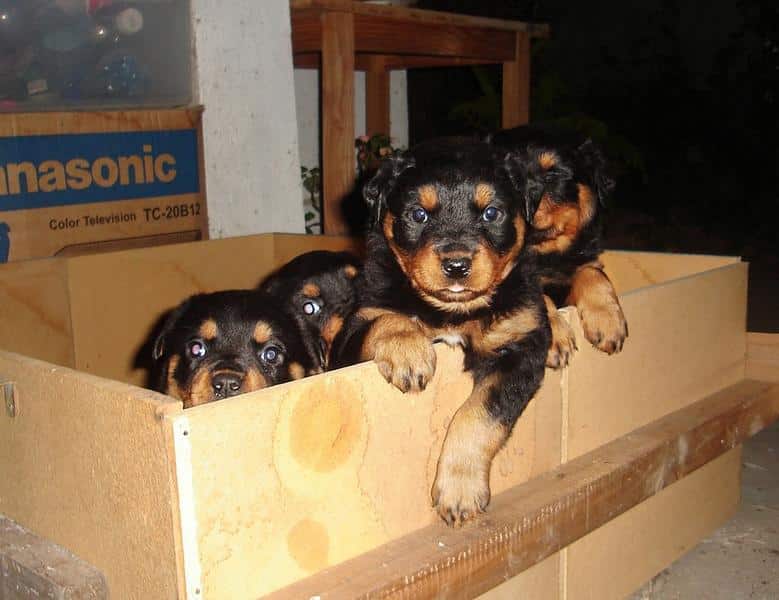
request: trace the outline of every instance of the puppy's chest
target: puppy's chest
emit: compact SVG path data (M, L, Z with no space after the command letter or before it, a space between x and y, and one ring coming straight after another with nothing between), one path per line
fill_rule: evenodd
M452 347L459 346L480 353L492 353L497 351L508 343L521 340L527 333L538 326L536 320L514 314L510 314L490 321L480 320L469 321L456 325L449 325L437 327L423 325L427 335L434 341L441 341Z

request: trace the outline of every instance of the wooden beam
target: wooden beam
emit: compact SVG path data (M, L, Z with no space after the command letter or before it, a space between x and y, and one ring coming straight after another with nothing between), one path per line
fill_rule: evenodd
M430 526L271 594L269 598L429 598L444 595L448 598L469 598L484 592L546 558L736 446L779 418L779 384L745 380L620 438L539 477L496 496L486 514L458 531L441 525Z
M381 59L375 59L372 63L370 69L366 71L366 134L370 136L376 134L390 135L390 74L385 68Z
M502 124L503 128L510 128L529 123L530 87L530 35L519 31L516 35L514 59L503 63L503 87Z
M374 68L375 63L380 60L387 71L396 70L404 70L412 68L446 67L497 64L494 60L471 58L454 57L374 54L363 54L357 53L355 57L355 71L368 71ZM305 69L320 69L320 55L318 51L294 53L293 58L294 68Z
M456 57L466 57L486 59L496 62L511 60L514 55L514 40L516 32L502 30L434 23L422 23L411 20L400 21L356 14L355 19L355 48L357 52L366 52L384 54L402 54Z
M322 132L323 216L324 234L348 234L348 227L341 210L341 202L354 186L356 165L354 150L354 18L352 13L342 12L327 12L322 15L322 68L321 72Z

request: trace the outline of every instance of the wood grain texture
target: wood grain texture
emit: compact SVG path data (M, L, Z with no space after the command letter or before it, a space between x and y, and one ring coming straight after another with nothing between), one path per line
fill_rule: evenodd
M321 69L322 111L322 168L323 196L322 200L324 233L329 234L347 234L348 229L341 207L342 200L353 188L356 168L354 142L354 42L355 22L351 13L329 12L322 15L322 65Z
M0 410L0 512L31 531L65 547L100 570L105 575L113 598L177 598L178 572L175 551L178 526L174 482L168 456L168 443L160 419L162 413L181 410L181 403L161 395L0 350L0 375L4 381L14 381L18 403L15 418Z
M611 520L737 446L779 417L779 385L752 381L744 381L611 442L552 471L494 497L490 513L479 518L472 525L456 531L435 525L391 542L371 552L281 590L269 598L360 598L364 597L431 598L444 594L449 598L467 598L491 588L511 574L518 573Z
M70 302L67 265L64 261L55 259L38 260L4 264L0 268L0 343L3 349L35 357L61 365L74 366L75 358L70 313Z
M385 381L371 362L184 411L190 424L199 546L205 597L254 598L369 550L440 521L430 505L430 489L447 424L458 406L467 398L473 385L470 376L462 371L462 352L439 345L437 372L426 392L403 394ZM491 473L491 487L495 494L557 466L560 459L560 374L549 371L546 384L521 417L510 440L494 461ZM542 590L557 589L557 569L546 571L549 578L526 583L536 597L543 596Z

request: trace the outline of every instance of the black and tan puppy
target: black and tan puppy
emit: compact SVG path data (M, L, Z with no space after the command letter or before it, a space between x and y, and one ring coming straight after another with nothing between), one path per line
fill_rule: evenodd
M620 351L628 334L627 324L616 293L599 260L601 251L602 207L613 190L614 183L607 173L606 161L601 151L592 140L573 133L556 131L548 127L524 126L498 132L490 136L491 143L519 156L523 170L519 181L528 214L533 215L532 226L527 235L527 243L537 254L538 267L550 314L554 340L550 350L548 366L557 367L566 365L576 346L572 331L556 311L557 306L570 305L577 306L586 338L598 349L609 354Z
M260 289L276 298L298 325L305 344L319 369L323 370L328 367L330 350L334 339L353 310L356 302L355 279L361 264L356 256L348 252L335 252L320 250L305 253L291 260L261 283Z
M241 394L293 379L301 378L313 370L313 365L295 323L286 314L273 298L253 290L233 290L193 296L183 302L169 314L154 344L153 357L157 364L158 379L156 389L183 401L185 408Z
M336 340L334 353L341 365L373 358L386 379L402 391L423 390L434 373L436 358L432 343L438 340L464 346L466 370L473 375L474 388L449 425L438 464L431 496L440 516L449 524L460 524L486 508L490 498L489 475L492 458L507 439L517 419L540 386L551 335L541 291L525 242L526 220L509 172L517 163L493 152L487 144L468 140L440 140L427 143L385 161L363 192L374 213L375 227L369 235L365 265L357 279L360 307Z

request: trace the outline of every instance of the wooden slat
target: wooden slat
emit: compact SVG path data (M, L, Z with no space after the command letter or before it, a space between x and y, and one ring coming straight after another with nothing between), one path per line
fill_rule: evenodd
M353 187L355 179L354 130L354 18L350 13L331 12L322 15L322 136L323 210L324 230L326 234L348 234L348 228L341 210L341 202Z
M369 71L377 60L381 61L387 71L416 68L482 65L497 64L495 60L475 58L416 55L387 55L383 54L357 53L355 57L355 71ZM320 69L321 60L319 52L308 51L294 54L293 58L294 68L307 69Z
M355 15L355 51L391 54L418 54L434 56L482 58L500 62L513 59L515 50L514 45L515 32L435 23L421 23L410 21L400 21Z
M530 38L526 33L518 32L515 37L515 46L513 59L503 63L503 83L502 124L503 128L512 128L529 122L530 84Z
M366 134L370 136L376 134L390 135L390 75L380 60L374 60L372 67L366 73Z
M484 27L498 30L519 31L526 31L537 37L546 37L549 33L548 25L531 23L514 20L507 20L420 9L411 9L403 7L385 6L345 0L291 0L290 4L292 14L308 11L341 11L352 12L359 15L380 18L390 18L424 24L443 24L472 27Z
M496 496L486 514L458 532L440 525L432 525L279 591L270 598L434 597L443 594L448 598L470 598L524 570L604 524L736 446L779 417L779 384L745 380L620 438L539 477Z

